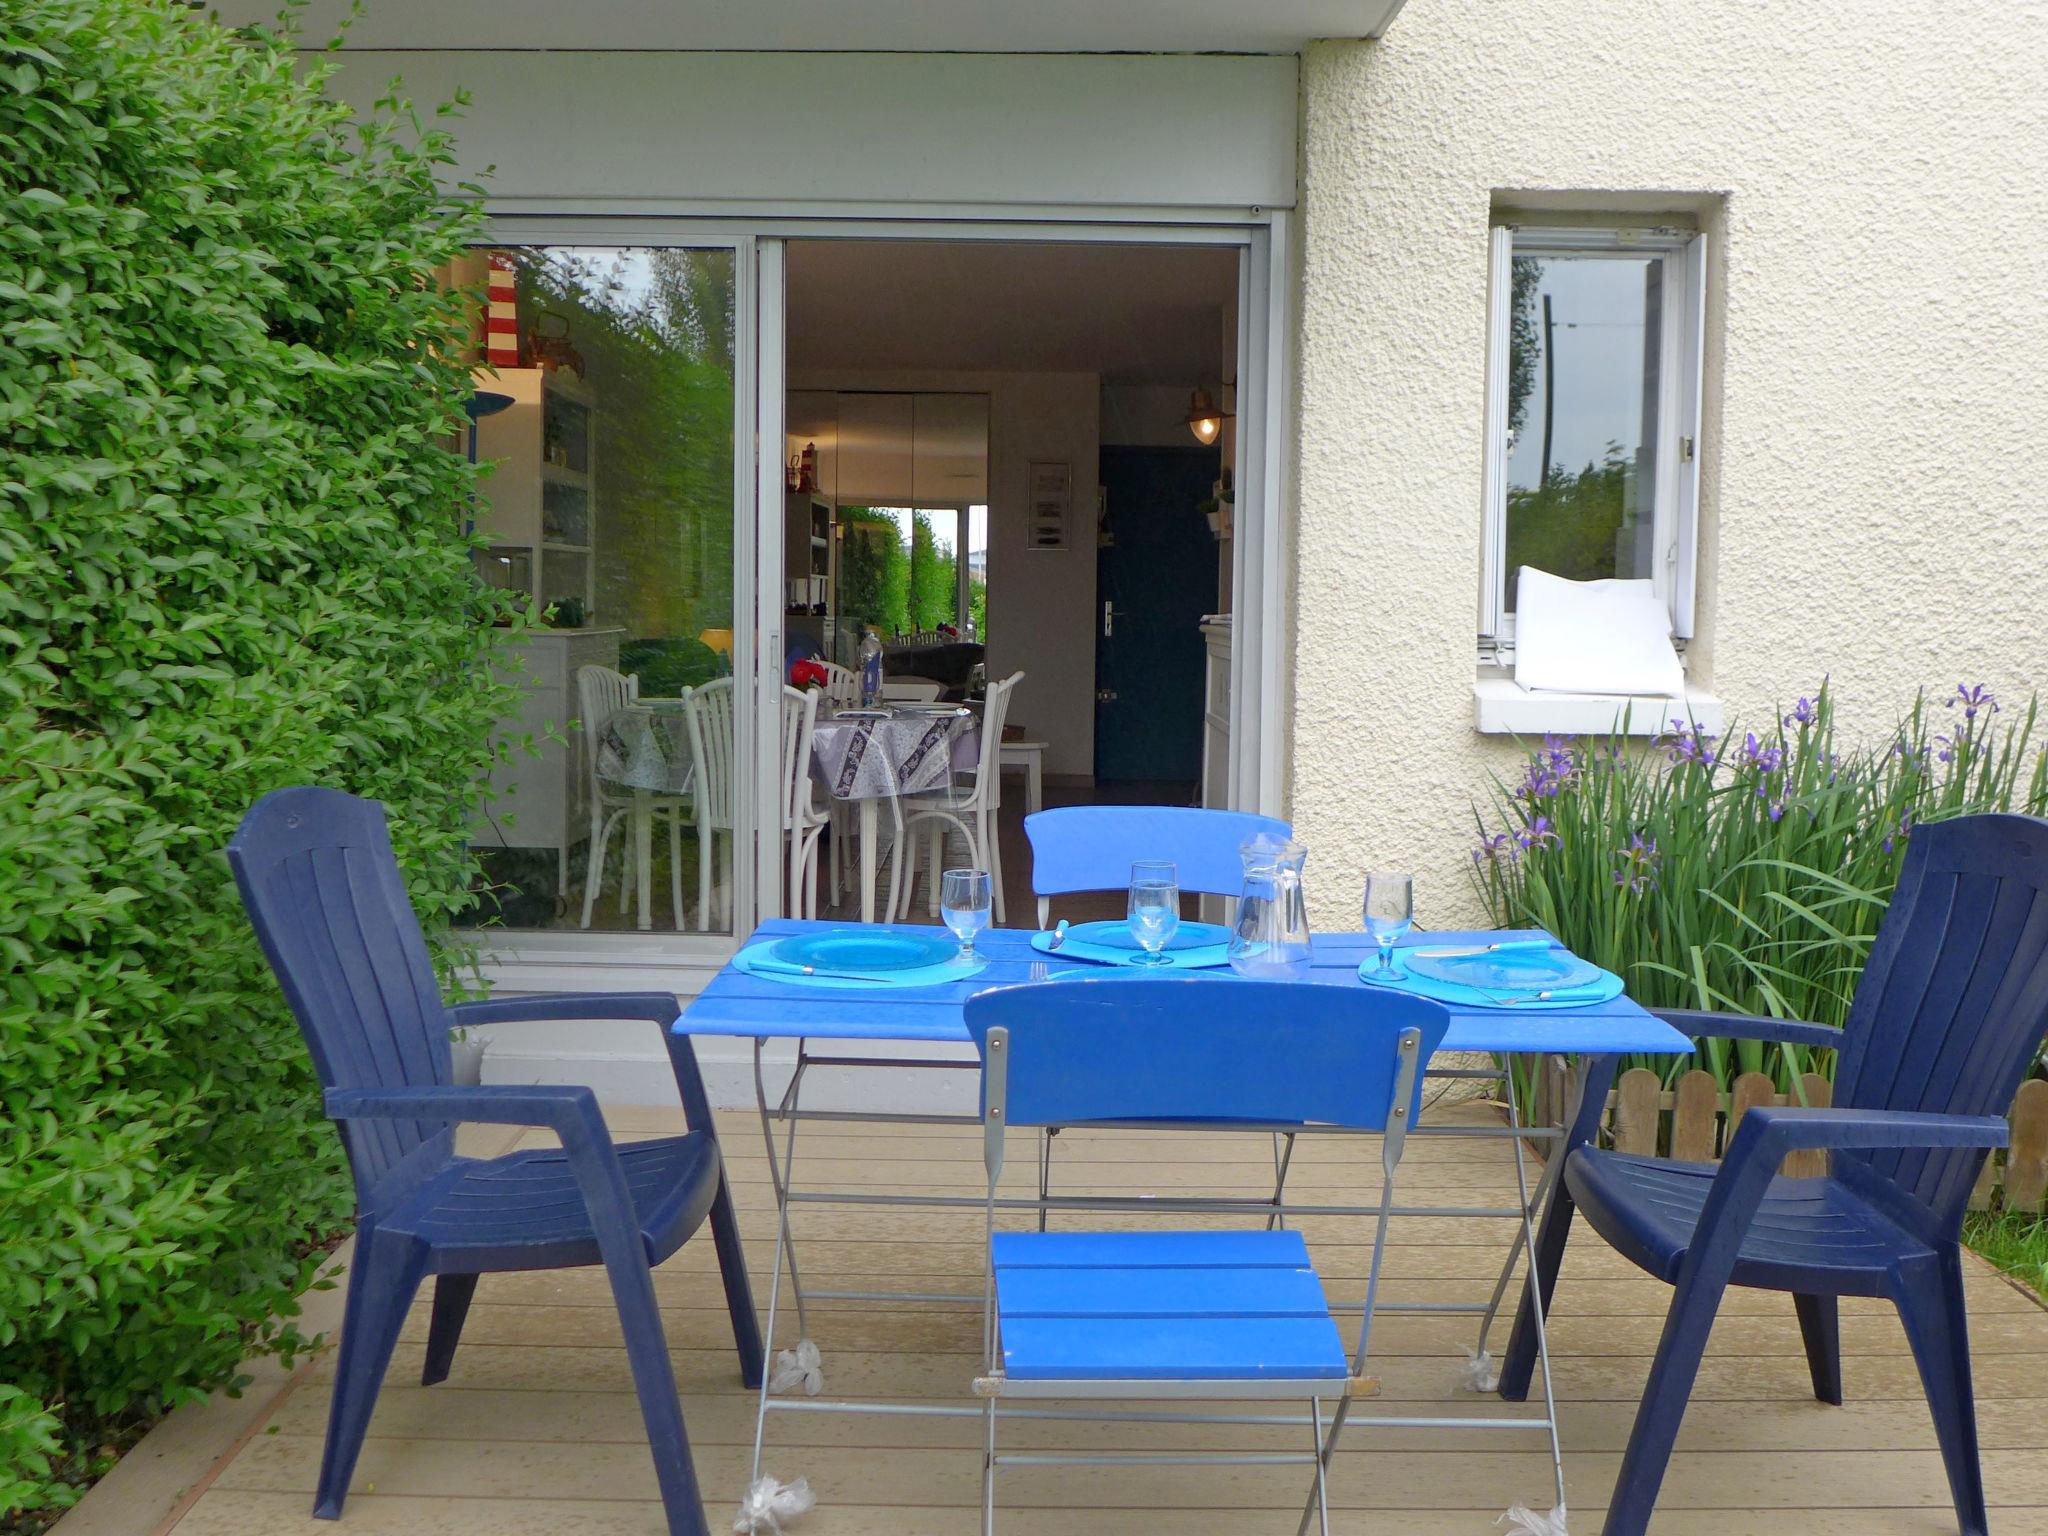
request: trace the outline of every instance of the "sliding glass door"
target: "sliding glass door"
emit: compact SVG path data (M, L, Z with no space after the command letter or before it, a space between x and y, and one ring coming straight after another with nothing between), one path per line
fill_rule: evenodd
M484 877L472 921L509 931L507 949L532 930L727 935L752 927L754 792L752 497L751 243L703 246L509 245L479 251L459 277L483 290L476 335L474 455L490 467L472 513L479 580L520 594L528 621L500 647L500 668L518 687L518 701L501 722L494 799L473 834Z

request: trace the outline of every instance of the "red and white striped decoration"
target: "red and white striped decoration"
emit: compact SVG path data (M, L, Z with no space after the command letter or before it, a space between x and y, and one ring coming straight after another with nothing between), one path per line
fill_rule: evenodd
M509 258L493 253L489 258L486 318L486 356L488 364L495 368L519 366L518 324L514 268Z

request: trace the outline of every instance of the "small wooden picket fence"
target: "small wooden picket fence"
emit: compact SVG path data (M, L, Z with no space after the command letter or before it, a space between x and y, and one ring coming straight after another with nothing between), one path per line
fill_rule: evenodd
M1725 1094L1713 1074L1697 1068L1686 1073L1668 1090L1657 1072L1639 1068L1623 1073L1608 1097L1604 1128L1609 1144L1617 1151L1701 1162L1718 1161L1746 1110L1764 1105L1830 1105L1832 1082L1812 1073L1802 1077L1805 1098L1779 1093L1772 1079L1761 1073L1743 1074ZM2022 1085L2009 1111L2012 1138L2006 1151L1988 1158L1970 1201L1971 1209L1988 1209L2001 1189L2006 1210L2039 1212L2048 1193L2048 1080L2034 1079ZM1537 1123L1557 1123L1567 1096L1558 1059L1552 1056L1536 1079ZM1825 1152L1800 1152L1786 1158L1785 1174L1810 1177L1826 1172Z

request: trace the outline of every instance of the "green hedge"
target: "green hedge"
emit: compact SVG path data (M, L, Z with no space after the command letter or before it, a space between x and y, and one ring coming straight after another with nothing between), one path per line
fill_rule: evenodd
M248 930L220 853L244 808L272 787L318 780L386 800L409 885L431 929L465 899L473 864L464 837L503 699L484 662L491 622L459 529L471 472L450 448L467 391L462 310L430 277L476 230L434 181L447 147L393 100L359 130L278 38L230 31L170 0L13 0L0 39L0 778L0 1516L69 1503L108 1445L166 1407L227 1381L251 1346L302 1347L286 1318L351 1206L335 1137L320 1115L304 1049Z

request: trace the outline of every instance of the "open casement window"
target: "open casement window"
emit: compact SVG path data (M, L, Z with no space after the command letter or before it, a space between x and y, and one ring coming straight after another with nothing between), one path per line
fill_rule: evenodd
M1689 231L1499 227L1492 230L1484 543L1479 629L1482 660L1505 659L1514 643L1517 572L1524 565L1577 581L1613 578L1649 580L1670 611L1673 633L1681 642L1693 633L1697 528L1704 236Z

